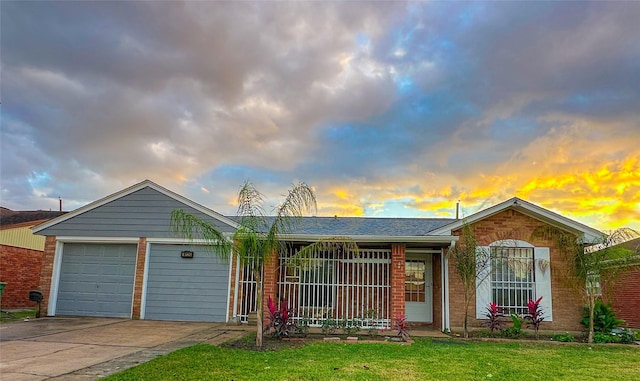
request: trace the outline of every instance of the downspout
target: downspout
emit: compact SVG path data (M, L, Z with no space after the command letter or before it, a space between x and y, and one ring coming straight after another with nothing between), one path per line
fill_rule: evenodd
M441 331L445 333L446 327L446 297L445 286L446 282L445 271L445 258L444 247L441 250Z
M448 257L444 254L444 261L445 295L445 312L446 316L445 321L445 329L450 331L450 307L449 280ZM455 247L456 241L452 239L450 247L452 248Z
M236 258L236 270L235 279L234 296L233 315L232 313L233 318L237 318L238 304L238 296L239 292L238 289L239 285L240 269L240 260L238 255Z

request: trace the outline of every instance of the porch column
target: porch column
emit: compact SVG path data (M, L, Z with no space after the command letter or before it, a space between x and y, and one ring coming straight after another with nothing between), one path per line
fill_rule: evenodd
M134 290L132 312L132 319L139 319L141 316L141 309L143 288L144 276L144 272L147 250L147 241L146 237L140 237L138 243L134 279Z
M270 296L276 303L278 302L277 287L277 278L278 258L277 254L273 254L264 262L263 281L263 324L267 323L266 318L268 315L267 301Z
M43 297L41 304L41 316L48 316L48 311L53 273L54 262L57 244L56 236L46 236L40 277L39 288L42 291Z
M397 244L393 244L391 248L391 317L392 327L395 326L396 319L398 315L405 315L405 262L406 256L405 245Z

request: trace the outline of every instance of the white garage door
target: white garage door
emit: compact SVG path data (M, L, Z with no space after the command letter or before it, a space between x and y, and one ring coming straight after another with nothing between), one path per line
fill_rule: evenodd
M131 317L131 312L137 245L64 243L61 270L56 307L56 315L70 315L112 317Z
M226 321L229 296L229 263L218 258L202 247L183 245L152 244L150 248L144 319L222 322ZM193 251L193 258L181 258L181 251Z

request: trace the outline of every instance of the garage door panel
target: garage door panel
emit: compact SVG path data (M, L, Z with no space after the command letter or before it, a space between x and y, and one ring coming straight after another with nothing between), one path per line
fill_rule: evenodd
M137 245L66 243L63 248L62 262L56 308L56 315L71 315L117 317L130 317L133 293L133 286Z
M222 290L215 288L217 289L206 288L209 287L219 287L219 284L204 284L200 283L196 284L184 284L179 287L181 288L175 289L175 284L168 282L164 282L158 287L149 288L150 294L160 293L163 295L169 295L173 294L184 295L226 295L226 289Z
M163 320L206 321L225 321L227 314L227 306L229 294L229 263L218 258L203 247L196 247L185 245L152 244L150 248L148 275L145 305L145 318ZM193 258L181 258L180 252L186 250L195 252Z

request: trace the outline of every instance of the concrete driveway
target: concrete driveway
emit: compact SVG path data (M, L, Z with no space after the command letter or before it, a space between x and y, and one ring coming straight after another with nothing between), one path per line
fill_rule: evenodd
M150 360L157 356L198 343L208 343L214 345L240 337L247 333L243 326L231 326L219 323L179 322L79 317L54 317L0 325L0 379L19 381L54 380L94 380Z

